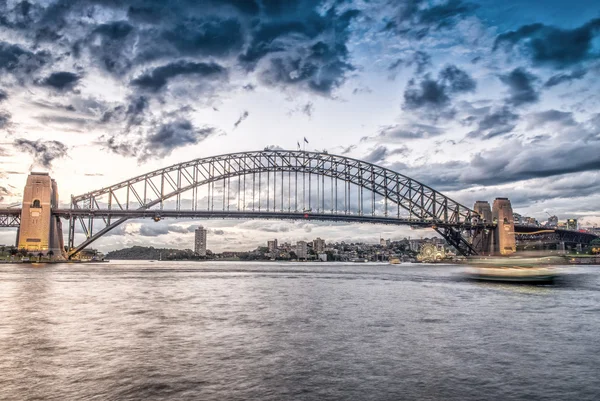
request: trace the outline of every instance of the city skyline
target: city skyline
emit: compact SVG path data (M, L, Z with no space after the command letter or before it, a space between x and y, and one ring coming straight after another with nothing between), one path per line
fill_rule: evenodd
M0 204L20 203L28 171L47 171L57 180L60 201L164 166L200 157L268 147L318 149L370 161L414 178L467 205L508 195L516 213L545 221L547 212L564 220L577 217L580 222L600 223L599 187L600 121L599 105L600 7L593 1L547 2L506 1L501 5L491 1L294 1L275 7L276 2L209 1L204 8L183 2L176 5L128 0L117 6L95 1L0 4L0 157ZM431 236L431 232L387 227L303 222L253 221L145 221L128 222L96 244L103 251L134 244L176 245L194 238L192 227L202 224L231 249L263 243L275 231L301 240L313 236L343 240L377 237ZM0 229L0 243L14 243L14 230Z

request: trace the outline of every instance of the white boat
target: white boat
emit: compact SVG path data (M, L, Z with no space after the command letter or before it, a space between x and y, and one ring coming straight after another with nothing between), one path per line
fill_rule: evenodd
M470 266L466 273L467 277L474 280L522 283L551 283L559 276L558 271L550 265L559 264L565 260L560 257L552 256L550 257L532 257L528 258L514 257L502 258L504 257L494 257L488 258L484 257L468 260Z

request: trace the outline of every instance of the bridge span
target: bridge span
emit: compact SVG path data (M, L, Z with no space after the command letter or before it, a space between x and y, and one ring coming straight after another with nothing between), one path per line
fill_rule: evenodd
M323 152L266 150L235 153L197 159L174 165L122 181L114 185L71 197L70 209L59 208L54 179L45 201L34 194L42 194L41 179L34 178L31 191L26 188L22 209L0 209L0 226L20 227L18 243L28 249L44 251L39 244L51 243L40 237L62 238L61 219L68 220L68 258L74 255L111 230L129 219L138 218L202 218L311 220L402 225L433 228L463 255L486 253L510 254L515 251L515 229L510 201L504 197L495 200L492 208L488 202L477 202L472 210L417 180L368 162ZM38 224L41 213L47 211L53 232L39 232L24 239L23 228ZM84 237L82 243L76 244L76 225Z

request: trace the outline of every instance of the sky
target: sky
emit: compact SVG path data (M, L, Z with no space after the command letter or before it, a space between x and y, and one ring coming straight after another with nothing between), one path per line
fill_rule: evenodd
M57 181L62 202L67 206L71 196L98 189L153 170L197 158L269 147L295 150L298 141L308 138L307 150L325 150L379 164L420 181L466 205L499 197L510 197L515 212L545 220L549 214L600 224L600 8L598 1L388 0L96 0L22 1L0 0L0 207L20 202L29 171L47 171ZM137 221L130 221L93 245L104 251L134 244L191 248L194 227L201 224L209 228L208 247L216 251L250 249L274 237L290 241L320 237L328 240L377 241L380 235L387 238L432 236L433 232L400 227L314 223L275 221ZM14 243L15 229L0 229L0 243Z

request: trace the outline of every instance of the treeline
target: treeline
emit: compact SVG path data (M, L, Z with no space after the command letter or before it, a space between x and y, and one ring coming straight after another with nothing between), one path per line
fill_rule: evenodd
M105 259L112 260L160 260L158 259L167 260L194 260L203 259L203 257L196 256L193 251L189 249L182 250L167 248L159 248L139 246L133 246L133 247L112 251L106 254Z

